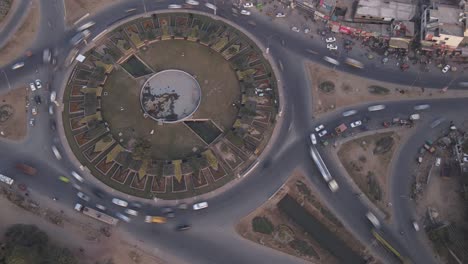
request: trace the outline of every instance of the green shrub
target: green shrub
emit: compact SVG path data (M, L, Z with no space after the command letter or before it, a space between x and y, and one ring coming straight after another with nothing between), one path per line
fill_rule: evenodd
M289 244L292 248L301 254L304 255L313 257L318 258L319 256L315 250L305 241L303 240L296 239L292 241Z
M322 82L319 86L319 87L322 92L329 93L333 92L335 88L335 84L333 82L329 81L324 81L326 82Z
M368 87L368 89L369 93L379 95L386 95L390 93L390 90L387 88L375 85L372 85Z
M274 229L274 227L270 220L266 217L255 217L252 221L252 226L254 231L259 233L268 234L268 235L272 233Z

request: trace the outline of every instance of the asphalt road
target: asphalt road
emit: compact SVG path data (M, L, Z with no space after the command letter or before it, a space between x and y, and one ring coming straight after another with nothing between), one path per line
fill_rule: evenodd
M309 156L308 145L308 135L317 123L323 123L331 129L343 122L369 115L374 125L369 124L369 129L377 128L382 119L389 119L397 115L407 116L413 112L412 107L422 101L386 102L387 108L383 111L367 114L366 105L357 106L361 112L351 118L341 118L341 112L332 113L322 120L313 120L310 88L301 62L306 58L319 63L325 63L321 57L329 52L319 47L311 47L305 38L288 30L278 30L273 23L262 17L252 16L247 19L257 22L255 27L248 25L246 17L233 17L230 11L231 5L220 6L218 14L244 27L270 49L270 53L278 64L283 65L279 78L285 92L281 125L269 152L261 154L260 163L250 175L238 181L234 187L208 200L209 208L198 212L190 211L178 211L176 220L164 225L150 225L143 222L143 215L160 213L160 206L164 205L163 201L158 202L148 201L132 223L121 225L153 249L175 255L189 263L302 263L302 260L280 253L243 239L235 233L234 227L238 219L252 211L268 199L284 182L292 170L297 167L301 168L314 184L319 194L331 209L362 242L372 245L371 227L364 215L369 209L354 193L325 151L321 151L326 164L340 185L340 190L334 194L329 191ZM60 202L71 207L79 200L74 189L57 180L58 175L69 175L72 170L81 172L67 156L63 143L57 133L50 130L50 121L56 117L48 116L45 102L40 108L35 127L30 128L28 138L20 143L1 142L0 173L13 176L18 182L24 182L31 188L45 195L59 197ZM59 90L66 76L65 57L72 48L68 42L74 33L73 29L66 29L63 22L56 18L50 26L46 17L63 17L63 7L59 1L41 1L41 14L40 38L32 44L33 56L27 59L25 67L14 71L8 65L3 69L4 75L0 87L1 91L40 77L44 83L50 83L50 90L43 89L37 92L47 99L51 90ZM410 221L412 214L412 203L400 198L400 192L409 186L407 181L400 179L408 167L404 164L416 144L412 142L399 157L393 189L392 198L395 210L396 227L384 225L383 231L397 249L416 263L436 263L428 249L423 235L411 236ZM95 21L96 25L92 29L91 39L108 26L130 16L125 10L137 8L133 15L166 8L169 2L143 1L133 1L121 2L82 22ZM381 70L377 67L366 67L363 72L341 65L338 69L381 80L413 84L416 77L399 71L391 72ZM457 103L457 110L467 107L464 99L430 101L430 113L450 116L454 115L453 105ZM102 200L91 193L100 184L83 174L86 180L81 188L92 197L90 205L102 204L108 207L110 212L123 211L109 202L114 193L110 193ZM430 75L420 78L426 87L433 86L440 89L451 77ZM16 162L25 162L38 168L39 174L33 177L19 174L14 168ZM57 57L57 67L42 64L42 52L43 48L52 48ZM395 259L378 246L372 246L373 250L389 263L394 263ZM174 232L176 223L191 223L193 227L189 232ZM59 161L52 154L51 145L56 145L65 157ZM318 56L308 53L305 49L313 49L322 54ZM400 236L397 231L402 228L406 231L407 236ZM418 132L426 134L427 129L417 126ZM201 11L211 11L201 5ZM424 112L422 121L427 123L426 118Z

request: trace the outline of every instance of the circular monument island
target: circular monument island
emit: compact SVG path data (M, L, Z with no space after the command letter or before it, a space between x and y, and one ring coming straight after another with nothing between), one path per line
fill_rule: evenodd
M75 65L63 94L64 110L62 114L64 129L69 145L79 162L94 176L111 187L128 194L146 198L179 199L193 196L211 191L240 176L250 167L267 143L274 127L277 110L277 90L275 76L269 64L255 43L234 27L200 14L176 13L162 13L132 20L114 29L96 41L95 45L82 55L86 58Z

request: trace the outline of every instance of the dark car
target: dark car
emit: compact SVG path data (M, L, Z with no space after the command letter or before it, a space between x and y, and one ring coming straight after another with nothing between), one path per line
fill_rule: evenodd
M191 228L191 225L185 224L181 224L183 225L178 225L176 228L177 231L183 231L187 230Z
M105 196L105 194L102 190L98 189L93 189L93 191L92 191L95 196L101 199L103 199Z
M50 127L52 131L55 131L56 129L56 124L55 120L51 120Z
M34 98L36 104L40 105L42 101L41 102L41 97L38 95L37 94Z

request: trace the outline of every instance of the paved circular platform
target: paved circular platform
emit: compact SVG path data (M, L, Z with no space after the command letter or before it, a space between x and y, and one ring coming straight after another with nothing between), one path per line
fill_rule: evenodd
M186 72L179 70L172 69L159 72L150 77L145 83L141 89L140 100L143 111L150 117L157 121L167 123L173 123L182 121L192 116L194 112L198 109L201 99L201 89L196 79L191 75Z

